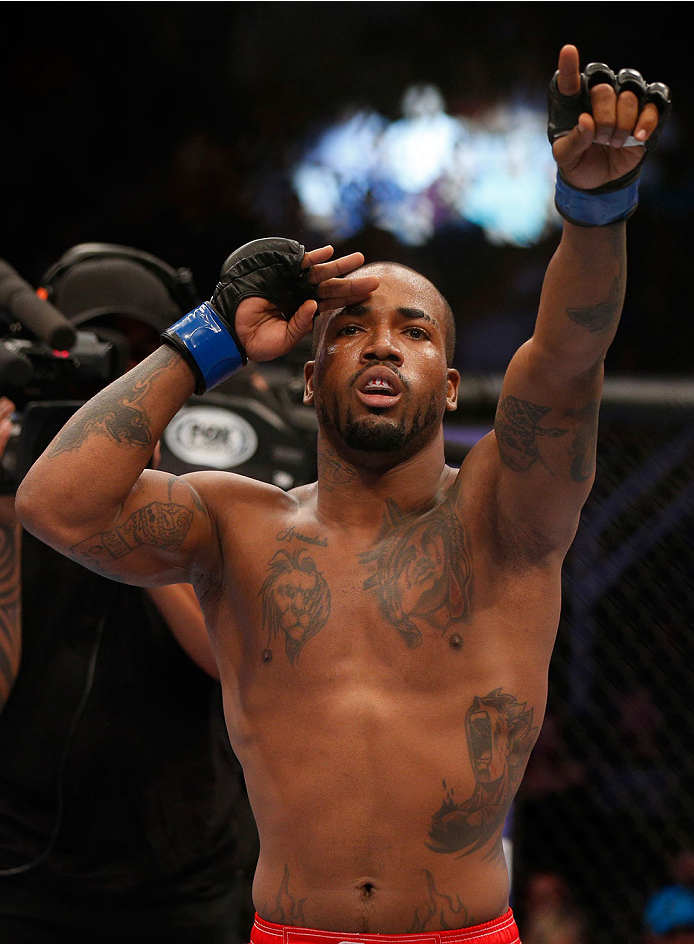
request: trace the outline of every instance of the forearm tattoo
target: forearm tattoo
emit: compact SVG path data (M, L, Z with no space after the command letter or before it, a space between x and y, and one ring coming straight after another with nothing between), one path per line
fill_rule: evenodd
M361 564L375 566L375 572L365 580L363 587L376 595L381 614L410 649L422 645L424 627L431 627L440 638L455 624L469 619L472 607L472 571L471 554L466 534L456 510L454 495L450 495L428 513L414 518L404 515L394 500L387 499L385 520L376 547L360 556Z
M65 452L75 451L93 434L105 436L118 443L143 448L150 448L153 441L152 422L141 401L151 389L154 381L175 359L175 352L167 350L161 353L162 362L155 366L141 365L128 374L119 382L103 391L88 402L60 432L46 451L46 456L53 458Z
M19 665L21 650L21 581L19 558L20 533L18 528L2 528L0 532L0 712L9 696Z
M123 558L138 548L144 546L163 548L176 548L183 542L191 526L193 513L185 506L171 502L153 502L135 511L120 525L107 531L98 532L69 549L75 557L84 559L90 566L105 561L115 561Z
M538 440L543 437L556 438L566 434L568 429L539 426L545 416L551 411L551 407L541 406L513 396L506 396L500 400L497 410L494 427L500 456L505 465L512 470L518 472L525 471L539 461L550 474L554 474L541 455Z
M427 847L435 852L447 854L457 853L461 857L481 848L495 836L502 826L524 770L539 729L533 725L533 709L498 688L481 697L476 697L466 714L465 723L467 749L476 782L474 793L460 802L455 795L455 789L443 781L445 797L440 809L433 815Z
M624 279L624 265L620 263L620 270L611 283L606 297L603 301L593 305L574 307L567 307L566 312L571 321L592 333L600 332L613 327L616 323L621 313L625 280Z

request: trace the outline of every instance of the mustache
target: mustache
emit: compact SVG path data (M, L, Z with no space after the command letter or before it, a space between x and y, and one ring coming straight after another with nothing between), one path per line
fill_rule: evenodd
M348 386L355 385L363 374L374 367L384 367L391 371L400 381L403 387L407 391L409 391L410 387L409 383L398 368L386 363L375 361L360 369L352 375L348 381Z

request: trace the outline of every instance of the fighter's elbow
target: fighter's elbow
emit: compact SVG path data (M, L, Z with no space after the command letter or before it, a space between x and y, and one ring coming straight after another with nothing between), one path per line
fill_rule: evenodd
M15 499L15 512L18 520L25 529L50 545L59 548L69 543L71 539L70 510L72 506L67 489L56 489L32 468L25 477L18 487Z
M34 518L38 511L40 516L40 504L37 492L32 486L29 474L19 485L15 497L15 512L18 520L22 525L26 529L33 532Z
M36 536L42 536L46 529L51 523L52 516L51 502L48 496L32 480L30 472L20 484L15 495L15 512L18 520L25 529Z

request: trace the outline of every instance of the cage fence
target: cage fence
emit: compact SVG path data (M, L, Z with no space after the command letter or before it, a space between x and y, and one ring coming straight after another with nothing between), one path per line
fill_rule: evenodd
M678 852L694 848L694 589L694 395L689 381L664 385L635 385L627 392L607 385L599 437L597 478L564 568L562 616L551 666L547 717L514 807L514 903L522 933L529 922L532 897L526 893L538 875L556 877L581 930L575 940L593 944L629 944L647 939L642 916L650 894L673 881L672 864Z

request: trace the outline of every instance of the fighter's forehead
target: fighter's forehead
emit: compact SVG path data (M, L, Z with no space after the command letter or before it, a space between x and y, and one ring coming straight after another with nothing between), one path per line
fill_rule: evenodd
M395 263L370 263L346 278L370 274L376 275L380 281L379 288L362 302L329 312L324 324L345 313L357 316L385 308L399 312L405 317L421 317L440 325L446 304L437 288L426 278L416 271Z
M422 296L431 295L433 299L439 297L440 293L433 283L419 272L398 263L382 262L368 263L346 276L348 278L358 277L366 274L375 275L379 278L381 285L381 290L385 287L393 291L400 291Z

